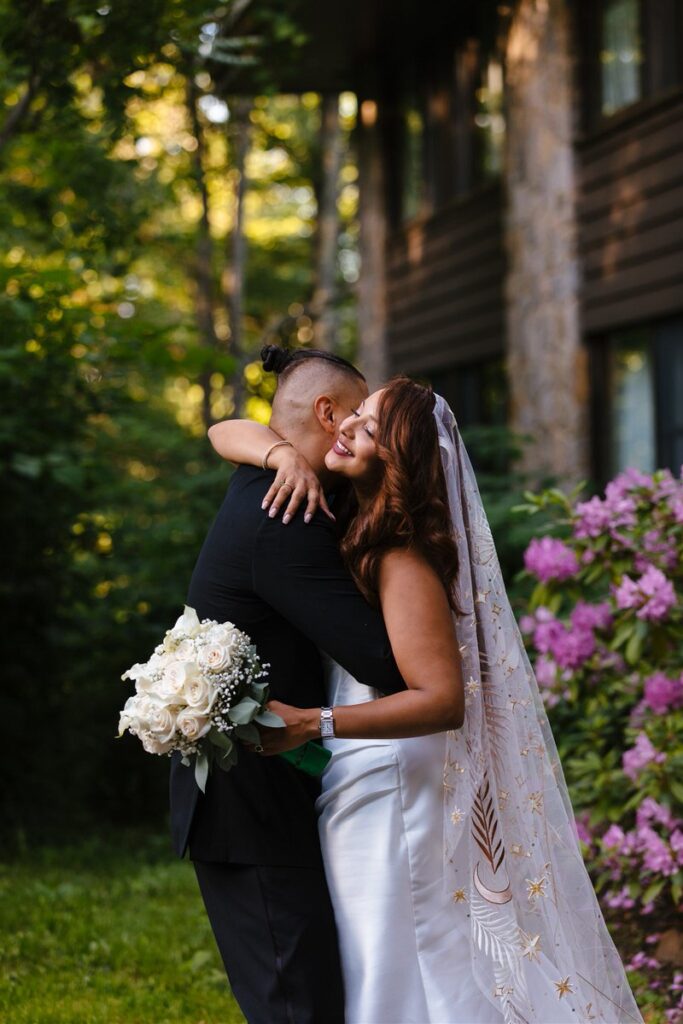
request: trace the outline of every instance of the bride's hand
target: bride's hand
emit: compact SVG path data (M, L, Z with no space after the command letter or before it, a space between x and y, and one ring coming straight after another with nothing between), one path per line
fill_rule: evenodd
M319 506L331 519L335 519L327 504L323 490L317 475L305 458L292 447L282 446L273 451L269 459L270 464L277 470L275 479L265 496L262 507L269 510L269 517L274 518L287 502L282 522L288 523L305 499L306 503L304 518L306 523L310 522Z
M285 727L274 728L262 726L258 726L261 737L260 746L264 749L260 750L253 745L245 744L252 750L266 756L270 756L292 750L312 739L319 738L320 708L304 709L294 707L275 700L269 700L267 709L282 718L287 723Z

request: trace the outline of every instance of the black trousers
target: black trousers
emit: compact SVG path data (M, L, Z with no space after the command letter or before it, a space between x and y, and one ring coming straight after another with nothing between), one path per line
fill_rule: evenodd
M323 868L246 865L192 860L201 893L233 993L249 1024L344 1024L343 986L334 918Z

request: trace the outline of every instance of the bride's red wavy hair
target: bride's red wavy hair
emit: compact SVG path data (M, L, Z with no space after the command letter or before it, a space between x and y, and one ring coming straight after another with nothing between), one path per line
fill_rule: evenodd
M458 556L454 539L434 415L435 396L431 388L423 386L405 376L397 376L387 384L378 403L375 438L380 467L380 477L376 492L367 507L360 509L351 521L341 543L341 550L361 592L373 605L378 603L378 580L381 557L388 550L396 547L415 548L427 560L442 582L452 608L457 611L452 590L458 573Z

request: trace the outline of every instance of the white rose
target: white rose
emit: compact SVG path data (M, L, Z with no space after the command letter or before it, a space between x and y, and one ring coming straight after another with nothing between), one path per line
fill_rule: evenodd
M216 642L211 642L202 648L198 657L199 664L204 668L216 672L224 671L229 667L231 660L231 654L228 648L223 644Z
M183 689L183 697L189 708L192 708L195 714L206 714L210 711L219 691L206 679L202 676L198 675L193 678L187 680Z
M198 675L197 668L194 662L172 661L165 667L159 687L159 695L178 704L183 702L183 694L185 685Z
M209 731L211 723L207 716L197 715L194 709L187 708L179 713L176 722L177 728L188 741L195 742L205 735Z
M175 657L182 661L189 661L193 659L195 653L193 641L185 637L178 645L175 652Z
M163 754L173 749L173 741L169 740L165 741L149 732L146 732L140 737L145 751L154 754Z
M149 729L157 739L164 743L169 742L174 736L176 729L176 716L164 704L159 704L151 710L149 717Z

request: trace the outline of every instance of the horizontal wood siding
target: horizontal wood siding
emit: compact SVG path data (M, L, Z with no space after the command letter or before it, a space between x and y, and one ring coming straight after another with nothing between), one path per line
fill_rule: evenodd
M579 178L578 221L582 274L581 301L583 330L589 334L683 311L683 92L679 90L656 103L639 105L600 134L582 142L577 147Z
M502 239L502 207L500 187L496 184L450 204L428 218L412 222L389 238L387 249L387 311L389 363L392 372L418 373L446 369L465 362L472 362L502 353L504 345L504 301L503 290L505 267Z

